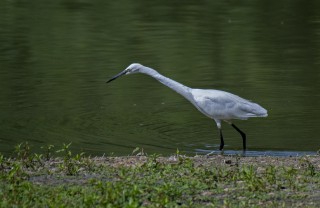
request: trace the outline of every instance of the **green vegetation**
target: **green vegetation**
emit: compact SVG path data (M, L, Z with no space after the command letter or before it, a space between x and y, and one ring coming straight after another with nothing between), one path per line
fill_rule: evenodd
M69 148L71 144L65 145L58 151L51 145L43 148L44 154L32 153L27 142L16 146L15 151L11 157L6 157L0 154L0 207L123 207L259 207L299 207L303 206L312 207L320 207L320 156L293 157L289 158L263 157L217 156L207 157L203 156L187 157L182 155L178 152L170 157L162 157L158 155L118 157L91 157L80 154L72 154ZM138 155L146 155L142 150Z

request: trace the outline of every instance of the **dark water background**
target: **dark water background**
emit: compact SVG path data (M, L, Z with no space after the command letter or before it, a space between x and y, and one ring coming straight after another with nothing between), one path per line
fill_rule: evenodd
M284 155L305 152L315 153L320 147L320 1L285 0L259 1L133 1L91 1L87 0L29 1L0 1L0 152L6 154L12 151L16 144L26 141L36 149L48 144L59 146L72 142L72 148L76 151L84 151L94 155L108 154L127 155L136 147L144 148L146 153L173 154L177 148L184 153L205 153L218 148L219 138L215 123L200 113L184 98L151 78L141 74L124 77L108 85L104 82L133 62L138 62L156 69L161 73L190 87L218 89L228 91L259 103L268 110L269 117L234 122L248 135L248 149L254 154ZM232 153L242 149L241 136L229 125L223 124L226 147Z

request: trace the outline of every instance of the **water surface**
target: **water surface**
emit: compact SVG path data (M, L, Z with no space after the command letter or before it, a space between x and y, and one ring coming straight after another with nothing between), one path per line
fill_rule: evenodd
M59 1L51 2L35 1L0 1L0 152L9 153L16 144L27 141L36 149L48 144L59 146L72 142L72 148L76 151L85 151L95 155L105 154L128 155L137 146L149 153L171 154L177 151L191 153L204 153L217 149L219 145L219 135L214 121L201 114L184 98L155 80L142 74L123 77L107 85L105 81L134 61L156 69L161 73L190 87L225 90L260 104L268 110L269 118L254 118L247 121L234 121L247 135L247 148L258 155L264 152L316 152L320 147L319 139L320 129L320 1L253 1L243 2L235 1L189 2L165 1L157 2L143 1L133 2L124 0L112 2L90 1ZM241 136L229 125L223 124L226 150L235 151L242 150Z

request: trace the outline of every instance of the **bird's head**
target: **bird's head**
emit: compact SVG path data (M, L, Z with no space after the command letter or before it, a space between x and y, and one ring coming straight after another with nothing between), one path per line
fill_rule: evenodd
M143 66L141 64L137 63L132 63L134 64L130 64L124 71L126 71L126 74L129 74L138 73L139 71Z
M139 71L143 66L141 64L137 63L134 63L130 65L124 70L118 74L114 76L106 82L108 83L118 78L123 75L134 74L134 73L138 73Z

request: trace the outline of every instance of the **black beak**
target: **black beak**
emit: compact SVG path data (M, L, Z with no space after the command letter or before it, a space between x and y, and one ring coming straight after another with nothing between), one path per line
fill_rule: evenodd
M121 76L126 74L127 71L125 70L121 72L110 79L105 83L108 83L116 79Z

